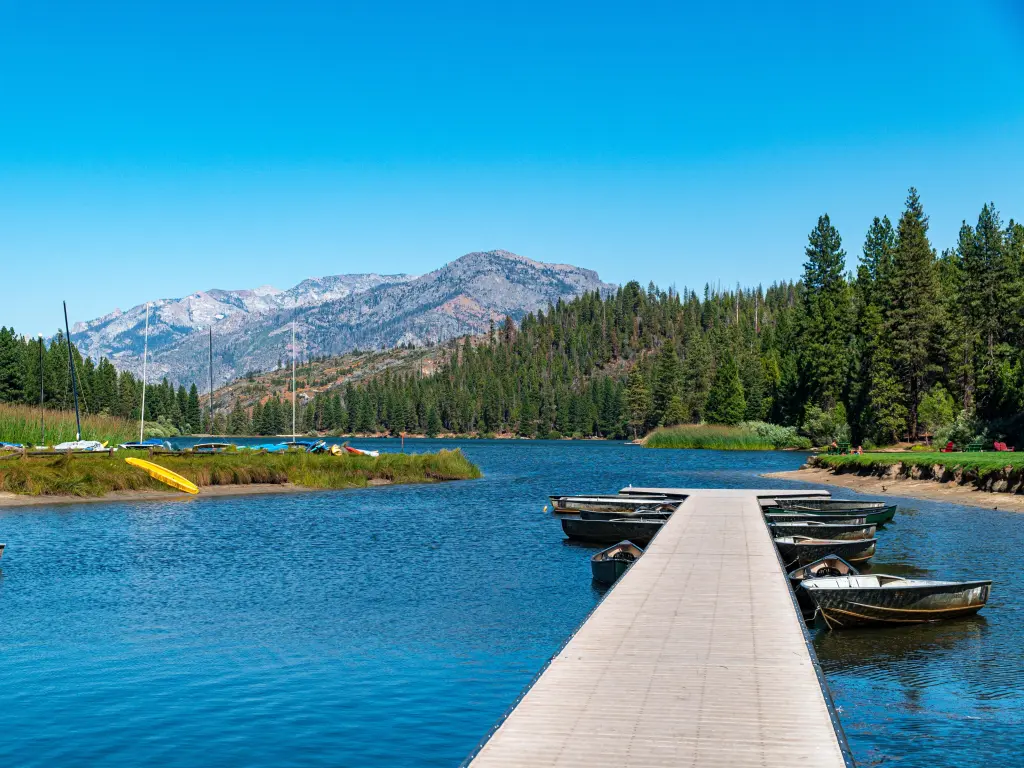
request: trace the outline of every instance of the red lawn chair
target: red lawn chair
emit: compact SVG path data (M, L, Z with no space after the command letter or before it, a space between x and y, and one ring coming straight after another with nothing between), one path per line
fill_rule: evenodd
M944 448L940 448L940 452L954 452L955 448L953 441L949 441Z
M1014 452L1014 447L1008 447L1004 442L1000 442L996 441L998 442L994 442L994 447L996 451L1001 452Z

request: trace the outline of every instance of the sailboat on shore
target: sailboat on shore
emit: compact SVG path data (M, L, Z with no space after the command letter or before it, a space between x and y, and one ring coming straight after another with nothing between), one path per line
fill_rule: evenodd
M76 439L58 444L53 447L55 451L98 451L107 450L106 444L93 440L82 440L81 433L81 426L76 373L74 363L73 350L70 336L66 303L63 301L66 337L68 348L70 373L73 392L76 423Z

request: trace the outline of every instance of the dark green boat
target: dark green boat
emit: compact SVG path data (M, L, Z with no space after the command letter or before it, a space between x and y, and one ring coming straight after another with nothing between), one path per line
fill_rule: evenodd
M577 515L583 520L599 520L630 519L636 517L642 517L648 519L655 519L666 520L672 515L672 511L659 511L639 510L631 513L605 511L585 509L580 509Z
M563 531L571 539L600 544L609 544L629 540L640 546L646 546L666 522L660 519L638 518L607 520L582 520L578 518L568 517L561 520Z
M603 584L612 584L620 577L640 558L644 550L630 541L622 541L595 554L591 559L592 576L594 581Z
M877 540L873 538L853 540L834 540L816 539L804 536L775 537L774 541L783 561L788 566L793 564L806 565L829 555L835 555L851 563L862 562L871 558L875 554Z
M853 523L858 520L865 524L873 524L879 527L883 526L894 518L897 508L896 504L887 506L855 509L843 511L832 511L809 509L789 509L778 511L766 511L765 516L769 522L798 521L814 521L838 523Z
M776 498L775 502L781 510L817 510L831 512L843 512L870 509L876 509L888 506L885 502L873 501L840 500L820 498Z

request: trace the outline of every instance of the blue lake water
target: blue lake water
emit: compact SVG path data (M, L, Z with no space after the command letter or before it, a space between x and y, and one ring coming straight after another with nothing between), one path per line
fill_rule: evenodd
M541 512L550 492L614 491L625 485L748 487L765 485L758 473L797 467L802 454L647 450L614 442L466 441L459 444L486 474L481 481L332 492L0 510L0 540L9 543L0 567L0 766L195 766L457 766L601 597L589 578L589 549L565 544L557 521ZM896 523L881 534L877 569L948 577L987 576L996 580L991 604L979 619L893 631L819 634L814 641L859 764L913 766L1014 764L1024 752L1024 640L1020 570L1014 556L1024 548L1024 516L909 500ZM407 451L452 447L453 441L408 440ZM359 441L360 445L397 451L398 441Z

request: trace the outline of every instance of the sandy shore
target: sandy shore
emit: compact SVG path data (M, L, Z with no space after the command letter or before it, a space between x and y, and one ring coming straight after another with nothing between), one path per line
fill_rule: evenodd
M851 474L834 474L827 469L807 468L792 471L763 474L765 478L775 478L842 487L866 494L908 497L995 509L1003 509L1024 512L1024 495L991 492L951 483L942 483L931 480L891 479Z
M229 497L249 495L276 494L303 492L315 492L334 489L311 488L293 484L259 484L216 486L203 486L198 497L175 491L138 490L134 491L115 491L101 497L49 496L30 496L5 492L0 492L0 508L117 502L118 501L148 501L187 500L206 497ZM368 484L372 486L389 485L389 481L379 480L370 480Z

